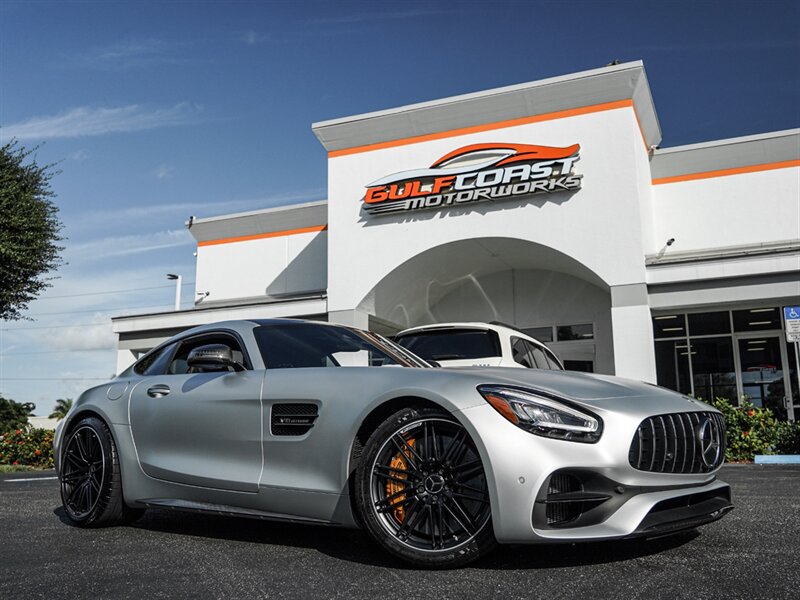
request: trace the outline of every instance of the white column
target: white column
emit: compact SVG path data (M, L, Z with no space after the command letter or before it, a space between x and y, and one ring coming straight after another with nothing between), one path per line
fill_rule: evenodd
M617 376L649 382L656 383L656 371L654 341L650 309L647 303L647 292L645 284L611 286L612 307L611 314L615 372Z
M354 310L332 311L328 312L328 322L348 326L364 330L369 330L369 315L365 312L353 309Z
M125 349L118 349L117 354L117 360L116 373L118 374L127 368L135 362L137 357L131 350Z

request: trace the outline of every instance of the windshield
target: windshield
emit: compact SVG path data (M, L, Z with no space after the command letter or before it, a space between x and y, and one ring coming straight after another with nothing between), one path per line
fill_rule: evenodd
M267 369L333 367L375 367L390 366L413 367L428 367L429 365L406 351L395 348L393 344L375 334L343 327L309 323L284 323L258 326L253 332L264 362Z
M451 360L484 358L501 356L499 339L496 332L488 330L464 329L453 328L444 330L419 331L400 336L395 339L396 343L427 360Z

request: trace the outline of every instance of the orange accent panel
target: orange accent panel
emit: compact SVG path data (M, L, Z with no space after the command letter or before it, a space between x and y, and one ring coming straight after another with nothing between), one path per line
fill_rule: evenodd
M327 229L327 223L326 225L314 226L310 227L279 231L245 236L226 238L214 240L210 240L198 242L198 247L254 240L285 236L306 233L322 231Z
M354 154L375 150L401 146L422 142L516 126L576 116L629 107L633 107L633 100L626 99L538 115L462 128L441 132L410 137L397 140L388 141L332 151L328 153L329 158Z
M657 185L710 178L732 175L764 171L792 167L800 167L800 160L789 160L780 162L763 164L734 168L704 172L682 175L653 179L652 184Z

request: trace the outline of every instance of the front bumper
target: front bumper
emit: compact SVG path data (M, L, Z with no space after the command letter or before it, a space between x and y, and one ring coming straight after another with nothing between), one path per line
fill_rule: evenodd
M495 537L502 543L566 542L633 537L655 537L698 526L722 517L731 507L729 485L717 480L714 472L698 474L658 473L635 470L627 460L633 434L645 415L635 412L624 414L610 411L601 414L605 428L602 438L594 444L549 439L534 435L512 425L487 404L460 411L461 420L472 436L483 458L489 487ZM547 508L549 500L554 498L562 502L576 500L587 507L578 516L559 523L552 523ZM553 490L551 476L560 473L572 474L582 481L581 493L548 495Z

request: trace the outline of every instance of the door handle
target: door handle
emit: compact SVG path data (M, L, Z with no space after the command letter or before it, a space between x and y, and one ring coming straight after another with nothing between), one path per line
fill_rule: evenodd
M151 397L156 398L164 397L170 393L170 389L168 385L159 384L151 387L147 390L147 394Z

